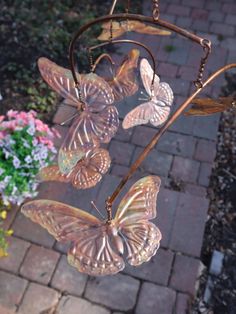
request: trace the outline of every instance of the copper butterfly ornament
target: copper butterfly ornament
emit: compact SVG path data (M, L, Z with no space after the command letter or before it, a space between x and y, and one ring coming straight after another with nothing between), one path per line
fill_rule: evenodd
M86 189L90 188L94 186L101 180L103 175L110 169L111 159L109 153L106 149L99 148L95 148L95 149L88 151L81 160L79 160L75 166L71 169L69 173L65 174L61 173L58 165L52 165L41 169L39 174L39 178L43 181L54 181L68 183L70 182L75 188L80 189Z
M98 40L103 41L107 41L111 39L111 37L113 38L117 38L128 32L134 32L142 34L153 35L159 35L166 36L171 34L171 32L160 28L151 26L139 21L135 21L125 20L123 21L118 21L106 22L102 24L102 28L103 30L101 34L99 35Z
M154 72L147 59L142 59L140 65L140 72L142 81L147 94L146 102L138 106L129 112L125 117L122 124L124 129L127 129L137 125L140 125L150 123L154 126L158 126L162 124L166 121L168 117L170 112L170 108L172 104L174 99L172 90L168 84L164 82L160 82L159 78L155 73L154 83L152 83Z
M140 51L136 49L132 49L128 54L122 63L118 68L113 78L109 79L106 79L113 91L115 101L121 101L123 98L131 96L135 94L138 90L139 86L136 77L137 76L135 70L137 69L140 52Z
M82 210L59 202L48 200L37 200L26 203L22 206L21 211L32 220L48 230L57 240L62 242L71 241L71 246L68 252L68 262L75 267L81 272L94 276L105 275L111 275L121 271L125 268L124 255L130 265L137 266L148 261L156 252L159 247L161 238L161 232L154 224L149 221L156 217L156 202L161 182L159 177L155 176L148 176L141 179L135 183L124 197L118 207L115 217L112 219L103 221L88 213Z
M59 151L58 164L61 173L68 174L76 165L79 160L83 158L87 151L99 146L100 143L108 143L117 131L119 123L118 112L115 106L112 105L114 101L113 91L107 82L102 78L94 73L85 74L81 75L77 73L77 77L79 82L80 88L76 87L70 70L63 68L46 58L40 58L38 61L39 70L43 78L53 90L55 90L61 97L65 98L67 104L78 108L78 114L74 118L73 122L69 130Z

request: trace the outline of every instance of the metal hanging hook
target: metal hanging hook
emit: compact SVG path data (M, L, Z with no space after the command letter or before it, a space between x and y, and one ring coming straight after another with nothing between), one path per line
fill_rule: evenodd
M196 88L202 88L203 84L202 80L206 64L209 56L211 52L211 42L207 39L203 39L201 43L202 47L203 47L204 55L201 59L199 68L198 73L198 75L196 81L194 81L194 84Z
M153 0L153 9L152 13L153 17L153 20L156 21L158 20L160 15L159 4L159 0Z

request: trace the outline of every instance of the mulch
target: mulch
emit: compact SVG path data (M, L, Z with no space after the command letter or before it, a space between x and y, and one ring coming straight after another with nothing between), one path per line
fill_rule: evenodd
M206 224L201 260L206 267L200 278L200 285L198 291L197 296L193 305L192 313L217 314L236 314L236 156L236 109L234 108L222 113L220 121L217 146L217 153L209 190L210 206L208 214L208 220ZM211 299L207 305L203 299L207 281L209 277L209 270L212 254L214 250L218 250L224 254L224 260L222 272L218 277L211 277L213 284ZM222 96L236 95L236 75L226 75L227 84L222 90Z

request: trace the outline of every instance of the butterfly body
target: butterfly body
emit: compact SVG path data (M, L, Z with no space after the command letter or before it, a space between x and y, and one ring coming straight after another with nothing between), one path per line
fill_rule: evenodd
M59 241L71 241L71 247L68 253L68 262L80 271L94 276L101 275L109 275L114 274L125 268L124 256L130 265L137 266L148 261L156 252L159 247L161 238L160 230L152 223L148 221L156 217L156 200L160 185L160 179L156 176L148 176L137 181L130 189L123 199L118 207L115 217L106 221L102 221L90 214L82 210L59 202L47 200L38 200L29 202L22 206L22 212L33 221L38 223L45 228Z

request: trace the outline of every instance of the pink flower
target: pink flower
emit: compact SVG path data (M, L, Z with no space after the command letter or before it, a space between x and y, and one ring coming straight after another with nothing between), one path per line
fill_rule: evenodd
M9 110L7 113L7 117L10 118L17 118L18 112L19 111Z
M38 119L36 119L35 122L36 130L39 132L44 132L46 133L50 132L49 127L40 120Z
M38 140L39 140L40 143L45 145L49 147L47 148L51 148L49 149L53 148L54 145L52 141L46 137L39 136Z
M2 140L5 136L4 132L0 131L0 140Z
M30 110L29 113L34 119L37 115L37 114L34 110Z
M19 113L16 118L18 123L21 125L28 125L28 115L27 113L22 111L22 112Z
M12 130L16 130L15 129L17 125L16 120L12 120L8 121L4 121L2 124L2 127L6 129Z
M0 123L4 120L5 116L1 115L3 116L0 116Z

